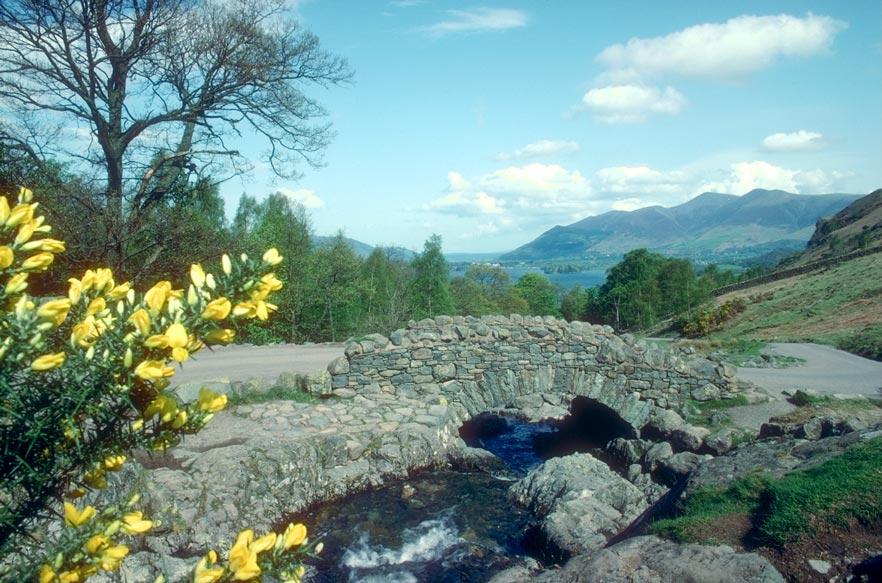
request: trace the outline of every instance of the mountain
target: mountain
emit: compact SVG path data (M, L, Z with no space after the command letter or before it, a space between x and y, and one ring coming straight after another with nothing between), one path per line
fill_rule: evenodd
M818 219L832 215L860 197L846 194L799 195L777 190L756 189L742 196L706 192L676 207L651 206L628 212L614 211L587 218L567 226L557 226L545 232L536 239L501 257L505 260L540 260L623 254L632 249L642 247L673 255L715 254L734 251L750 254L760 254L778 247L801 249L811 236Z
M798 263L805 263L854 251L863 248L882 246L882 188L855 201L828 219L819 219L814 233L808 242L806 250L799 258Z
M368 256L374 251L375 247L357 240L346 237L343 239L356 255L363 258ZM390 247L383 246L382 248L390 252L390 256L408 261L412 260L416 254L412 251L403 247L389 246ZM332 246L336 237L330 236L313 236L313 245L320 248Z

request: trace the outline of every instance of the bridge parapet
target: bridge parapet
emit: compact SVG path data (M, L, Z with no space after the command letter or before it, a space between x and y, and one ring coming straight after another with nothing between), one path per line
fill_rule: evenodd
M618 335L609 327L545 317L510 316L442 317L410 322L407 328L396 330L387 337L377 334L351 340L346 344L345 355L328 365L333 389L348 389L360 393L385 392L410 396L422 395L459 409L463 420L484 411L514 407L527 395L543 395L550 404L566 404L576 396L590 397L614 410L637 431L646 424L655 409L680 409L688 399L699 401L734 397L739 390L732 367L719 365L673 346L639 340L630 335Z

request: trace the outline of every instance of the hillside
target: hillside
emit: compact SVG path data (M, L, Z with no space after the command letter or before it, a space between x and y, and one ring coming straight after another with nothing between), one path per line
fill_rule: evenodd
M817 220L833 215L857 199L857 195L836 194L820 195L798 195L776 190L756 189L742 196L706 192L683 204L673 207L652 206L629 212L613 211L584 219L568 226L556 226L534 240L503 256L503 260L535 260L585 256L595 254L622 254L632 249L641 247L672 255L716 254L737 251L750 255L757 255L781 247L800 249L811 236Z
M819 220L814 233L808 243L806 251L798 258L797 265L847 253L864 248L882 245L882 188L868 195L859 199L828 219Z
M723 329L708 336L709 339L754 339L768 341L804 341L830 344L867 356L882 357L882 253L847 261L832 267L730 293L718 298L718 304L741 296L747 302L745 311L726 322Z

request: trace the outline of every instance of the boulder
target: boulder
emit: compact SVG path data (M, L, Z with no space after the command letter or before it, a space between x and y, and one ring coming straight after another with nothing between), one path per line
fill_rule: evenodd
M585 453L549 460L510 488L510 496L541 519L540 529L552 548L559 549L561 556L602 548L611 537L617 534L645 510L647 503L643 492L613 471L604 463Z
M530 580L543 583L592 583L596 582L613 583L784 583L784 578L764 557L753 553L738 553L728 546L709 546L694 544L679 544L652 536L643 536L629 539L595 553L574 557L560 570L546 572Z

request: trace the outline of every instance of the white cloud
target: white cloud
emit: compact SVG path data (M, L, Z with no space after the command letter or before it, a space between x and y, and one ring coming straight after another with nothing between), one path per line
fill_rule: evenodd
M290 200L307 208L315 209L324 207L324 203L312 190L304 189L295 190L286 188L280 188L275 191L282 194Z
M590 90L583 97L580 109L591 111L597 121L610 124L627 123L638 123L646 120L647 116L651 114L657 114L676 115L681 111L685 103L685 99L682 94L672 87L667 87L663 91L656 87L639 85L615 85Z
M655 203L646 202L638 198L628 198L626 199L618 199L612 203L612 210L621 211L631 211L648 206L650 206Z
M787 151L795 152L798 151L813 151L825 149L827 144L823 135L819 133L804 130L800 130L792 133L776 133L768 136L763 140L762 145L765 150L782 152Z
M441 37L449 34L500 31L526 26L529 19L527 13L519 10L495 8L478 8L470 10L447 10L448 19L419 29L432 36Z
M536 142L528 144L522 148L509 152L505 152L497 154L497 159L503 161L528 159L570 153L579 151L580 147L578 143L574 141L550 140L540 140Z
M763 161L731 163L729 176L718 181L706 182L696 190L696 194L709 191L740 195L755 189L777 189L799 194L818 194L829 193L839 188L844 179L848 178L849 174L835 171L829 172L820 169L810 170L788 169Z
M561 166L534 163L523 166L512 166L469 179L456 172L448 172L448 188L445 194L423 205L423 210L453 214L463 218L492 215L496 217L492 224L512 225L559 220L565 222L570 222L585 215L593 203L590 199L591 184L579 171L571 171Z
M616 44L606 48L598 55L597 60L608 69L607 81L616 81L653 78L684 78L733 81L771 67L781 57L807 57L828 52L837 33L847 26L844 22L828 17L810 14L802 18L785 14L765 16L740 16L721 23L699 24L665 36L650 38L633 38L624 44Z
M618 167L609 167L598 170L595 175L594 186L599 191L617 193L681 194L688 189L688 185L692 178L688 173L681 171L662 172L645 166L620 166ZM633 198L619 201L623 204L631 204L638 200ZM620 208L616 210L627 210Z

